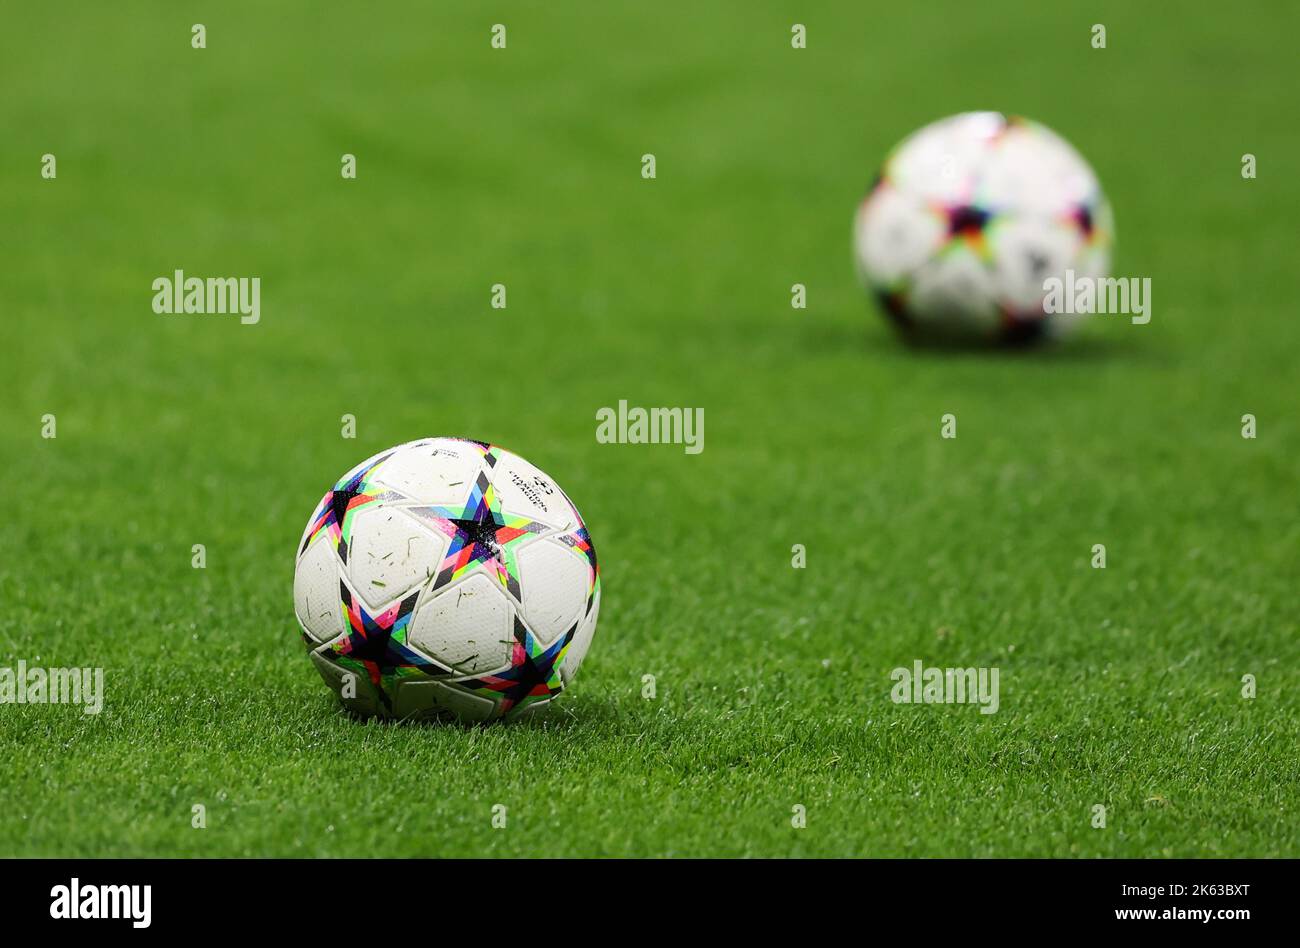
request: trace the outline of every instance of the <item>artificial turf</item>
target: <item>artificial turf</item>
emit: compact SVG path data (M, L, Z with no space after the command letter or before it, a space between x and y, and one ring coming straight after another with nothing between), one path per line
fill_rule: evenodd
M9 475L0 525L0 665L104 666L105 708L0 705L0 855L359 855L1300 856L1296 361L1294 48L1300 13L1286 4L1149 8L1128 4L656 3L144 4L10 7L0 38L1 449ZM343 714L306 659L292 611L294 545L319 495L352 464L393 443L441 433L500 442L552 474L582 510L600 554L604 599L598 635L573 689L541 720L481 728L360 723ZM925 121L975 107L1025 114L1057 128L1095 165L1117 213L1119 274L1153 278L1152 323L1100 317L1058 348L1007 353L913 351L899 343L856 285L849 252L849 220L887 148ZM262 277L262 321L153 313L151 280L173 272ZM1001 669L1000 711L892 704L890 669L924 663ZM595 412L618 404L703 407L706 447L597 444ZM791 23L807 24L808 49L791 49ZM791 284L808 286L808 309L790 308ZM491 284L508 286L507 309L489 307ZM507 24L507 49L490 48L491 24ZM358 179L340 177L341 154L357 155ZM191 23L207 26L207 49L190 48ZM958 438L940 439L942 414L957 416ZM1258 179L1239 174L1245 152L1258 156ZM1107 25L1107 49L1092 49L1090 27ZM1107 569L1090 568L1095 543L1107 545ZM343 414L356 415L357 438L339 437ZM1240 437L1244 413L1258 418L1258 438ZM44 153L57 156L57 179L40 177ZM57 438L40 437L45 413L57 416Z

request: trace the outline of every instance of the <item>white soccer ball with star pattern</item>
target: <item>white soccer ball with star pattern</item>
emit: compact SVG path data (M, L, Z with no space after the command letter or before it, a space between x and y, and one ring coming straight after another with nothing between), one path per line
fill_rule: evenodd
M482 442L436 437L404 444L367 459L339 480L315 508L298 547L294 588L296 614L313 664L348 709L362 715L404 719L444 717L476 722L521 715L549 702L573 680L594 635L599 610L600 584L595 551L583 520L564 492L543 472L515 454Z
M931 123L908 137L889 155L854 220L854 253L860 277L901 332L910 339L945 342L982 340L1024 342L1055 335L1077 320L1075 316L1046 313L1047 281L1075 276L1097 279L1107 276L1114 226L1110 207L1091 167L1067 141L1042 124L993 112L969 112Z

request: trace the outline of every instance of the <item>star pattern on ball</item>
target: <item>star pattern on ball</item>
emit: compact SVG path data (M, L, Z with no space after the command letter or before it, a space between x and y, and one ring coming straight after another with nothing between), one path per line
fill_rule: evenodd
M596 553L588 532L585 526L580 526L576 531L559 536L557 539L586 560L589 571L589 579L586 612L589 613L593 605L596 594L599 588L599 568Z
M985 260L992 260L992 247L986 239L986 230L994 214L990 211L965 202L941 208L945 218L949 241L942 248L941 253L951 253L963 247L973 251Z
M563 690L563 682L559 673L559 667L577 631L578 623L574 623L566 633L549 646L544 646L532 633L517 615L514 621L514 642L512 646L510 667L502 672L457 682L460 686L487 696L495 696L498 700L498 715L503 716L513 709L549 699Z
M499 453L500 449L487 442L465 438L450 439L469 446L479 454L481 458L488 467L495 466Z
M425 522L449 538L448 549L436 572L431 589L436 590L478 568L486 570L516 602L523 602L517 557L518 548L529 539L549 532L552 528L542 522L504 512L486 471L480 471L467 499L461 507L417 506L407 508L407 512Z
M347 564L354 515L359 509L378 502L395 499L400 496L396 492L374 485L370 480L377 468L392 456L389 452L355 474L339 481L324 497L318 505L301 548L300 556L323 531L328 534L342 563Z
M960 204L946 208L948 232L950 237L964 236L973 237L980 235L987 225L992 215L989 211L972 204Z
M364 673L388 710L392 709L391 693L395 690L397 679L405 677L448 677L451 671L409 648L406 643L407 632L419 594L419 590L379 613L370 615L358 598L353 596L346 584L340 583L340 593L343 613L347 628L346 634L328 647L332 658L344 667Z

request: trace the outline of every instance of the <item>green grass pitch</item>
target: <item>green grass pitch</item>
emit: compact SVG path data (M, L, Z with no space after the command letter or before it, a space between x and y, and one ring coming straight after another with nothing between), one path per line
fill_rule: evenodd
M1271 2L1210 11L1128 4L657 3L255 4L14 5L0 34L0 366L6 510L0 520L0 665L103 666L107 703L97 717L68 706L0 705L0 855L1300 856L1298 567L1295 240L1300 134L1294 121L1294 7ZM291 606L294 546L315 501L338 474L389 444L444 433L502 443L552 473L584 513L600 555L605 601L595 642L575 685L543 720L485 728L358 723L341 712L304 655ZM850 218L888 147L926 121L975 107L1025 114L1057 128L1092 162L1117 212L1117 274L1153 278L1152 323L1097 318L1065 346L1023 353L916 353L899 344L857 286L850 259ZM150 281L174 271L262 277L261 322L153 314ZM890 670L914 662L1001 669L1001 710L892 704ZM596 443L595 411L619 403L705 408L705 450ZM807 24L808 48L791 49L791 23ZM808 286L808 309L790 308L791 284ZM958 438L939 438L941 415L957 415ZM357 180L339 176L343 153L357 155ZM508 309L488 306L496 282L508 286ZM191 24L207 26L207 49L191 49ZM1091 24L1107 25L1107 49L1091 48ZM1258 178L1242 179L1242 154L1257 155ZM1089 567L1094 543L1107 546L1107 569ZM339 437L344 413L357 416L356 440ZM488 43L496 22L508 26L505 51ZM1243 414L1257 416L1258 438L1241 437ZM40 437L44 414L57 416L57 439ZM657 178L641 178L644 153L657 156ZM208 567L191 569L191 545L202 543Z

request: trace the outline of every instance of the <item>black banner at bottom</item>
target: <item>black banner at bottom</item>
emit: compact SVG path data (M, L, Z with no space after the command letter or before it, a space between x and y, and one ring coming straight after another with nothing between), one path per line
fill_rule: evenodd
M6 933L35 928L85 936L113 930L120 935L292 933L369 938L427 920L440 927L518 925L529 919L549 936L566 937L565 926L611 925L610 935L636 927L689 924L694 932L716 928L735 938L751 931L771 936L770 925L783 916L835 929L915 933L927 929L1041 933L1045 924L1060 930L1202 931L1230 937L1254 925L1277 926L1291 917L1296 861L1210 860L1129 861L947 860L741 861L683 860L501 861L275 860L0 860L7 905Z

